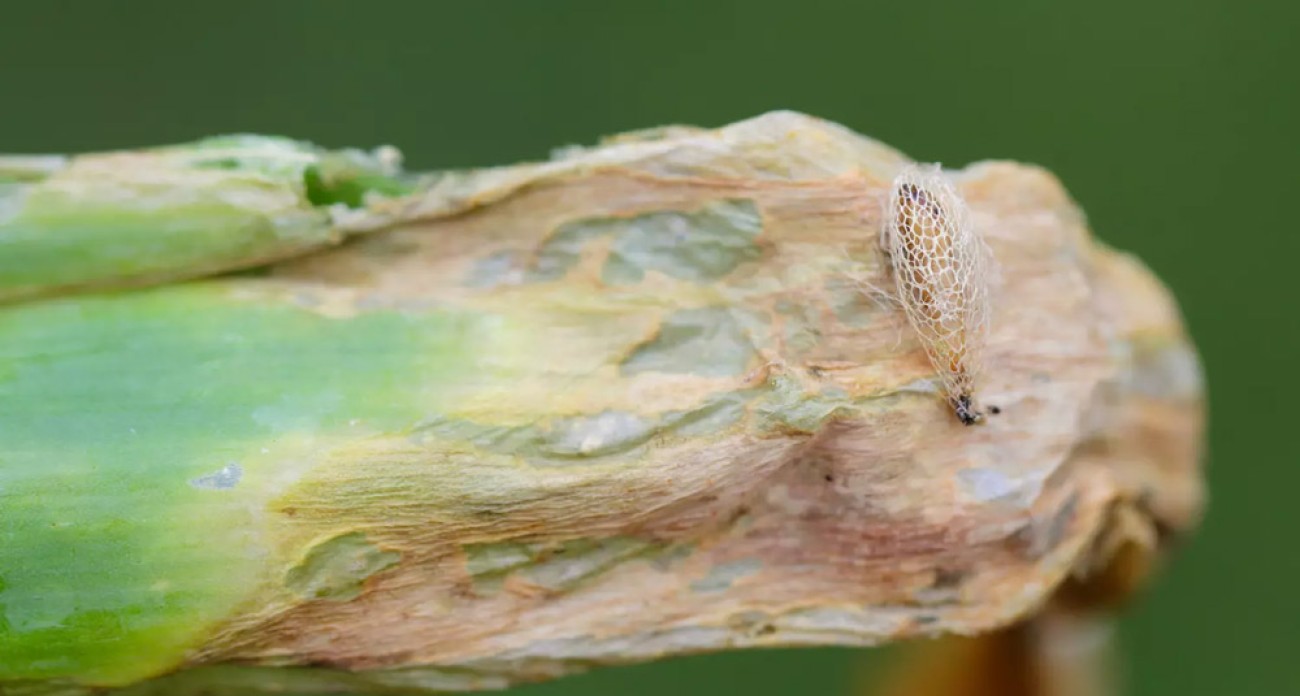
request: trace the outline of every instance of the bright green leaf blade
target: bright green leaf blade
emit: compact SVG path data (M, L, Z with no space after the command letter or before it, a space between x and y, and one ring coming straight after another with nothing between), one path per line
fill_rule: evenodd
M328 151L292 140L259 136L226 136L184 145L141 151L88 155L71 158L0 157L0 301L77 289L138 285L216 273L265 263L340 241L344 234L335 221L338 211L363 206L370 195L391 196L410 191L405 178L397 171L396 154L382 150L373 155L352 151Z

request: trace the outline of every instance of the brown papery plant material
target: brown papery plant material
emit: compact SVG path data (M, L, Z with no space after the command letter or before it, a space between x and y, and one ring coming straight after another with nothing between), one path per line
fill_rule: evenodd
M996 675L1006 690L909 688L908 695L1060 696L1045 685L1080 662L1051 657L1138 587L1172 542L1194 529L1202 508L1201 440L1204 408L1198 360L1170 295L1137 259L1099 244L1061 183L1041 167L981 161L910 190L894 184L915 163L887 146L820 119L780 111L718 129L677 127L627 134L538 163L443 175L415 195L376 203L339 221L358 237L346 244L277 263L261 274L217 279L222 296L249 303L294 303L324 317L441 311L475 320L459 339L483 372L442 378L460 391L434 394L457 413L429 419L419 432L331 433L328 452L286 463L284 490L257 511L257 538L275 542L261 585L199 640L158 693L287 690L484 689L618 664L724 649L825 645L867 646L944 636L988 636L986 642L962 643L938 662ZM326 597L312 563L342 550L373 565L355 584ZM879 239L892 195L911 215L959 196L964 209L942 208L910 238ZM966 428L953 414L953 398L977 397L985 423ZM960 214L979 232L978 246L957 229L935 232ZM970 251L987 252L997 271L977 276ZM916 327L953 328L941 350ZM276 477L247 473L238 494ZM421 385L419 374L392 383Z

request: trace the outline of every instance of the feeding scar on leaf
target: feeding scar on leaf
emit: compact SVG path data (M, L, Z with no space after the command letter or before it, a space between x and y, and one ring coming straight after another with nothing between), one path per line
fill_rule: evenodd
M913 164L905 168L894 180L887 199L881 242L889 257L899 299L912 326L940 378L957 417L968 426L985 419L974 398L989 321L988 271L991 261L989 251L974 229L966 203L936 165Z

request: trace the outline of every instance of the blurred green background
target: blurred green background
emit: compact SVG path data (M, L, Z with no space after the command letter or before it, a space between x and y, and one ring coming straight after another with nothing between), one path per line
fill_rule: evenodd
M1295 229L1300 78L1300 5L1225 0L1044 2L789 2L385 2L381 1L5 2L0 3L0 152L65 152L159 144L234 130L286 134L332 146L398 144L412 168L449 168L543 158L557 145L592 142L602 134L668 123L719 125L776 108L795 109L838 121L922 158L957 165L986 157L1040 162L1056 172L1086 209L1099 237L1138 254L1176 291L1205 362L1211 397L1211 508L1205 527L1122 624L1131 694L1237 696L1300 694L1300 508L1300 448L1294 435L1300 399L1300 324L1297 314L1300 241ZM866 658L849 649L730 653L606 671L519 690L520 695L849 693Z

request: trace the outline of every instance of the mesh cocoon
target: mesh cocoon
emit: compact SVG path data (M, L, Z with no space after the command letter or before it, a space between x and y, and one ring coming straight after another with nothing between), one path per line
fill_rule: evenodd
M887 205L883 241L891 262L899 299L934 368L939 372L948 396L961 416L978 416L972 408L989 321L988 277L990 262L988 250L974 229L966 203L937 165L913 164L904 169L893 181Z

